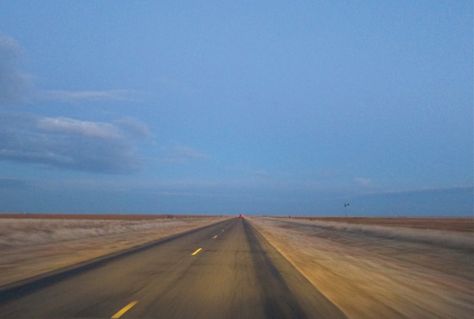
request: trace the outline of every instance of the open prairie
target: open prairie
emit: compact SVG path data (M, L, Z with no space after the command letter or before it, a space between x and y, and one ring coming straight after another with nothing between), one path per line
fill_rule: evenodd
M45 214L0 214L0 286L14 282L81 262L97 257L159 239L169 235L212 223L222 219L221 217L174 215L101 215Z
M471 318L474 310L474 237L472 231L473 219L387 218L250 218L251 222L277 250L285 256L315 286L350 318Z
M441 229L437 220L425 219L359 219L355 222L344 218L336 219L257 217L156 216L88 215L4 215L0 220L0 318L107 318L128 308L130 318L162 317L167 318L227 318L273 318L470 318L474 310L473 233L465 230L459 219L443 219L445 225L457 225ZM63 276L44 276L45 280L20 281L38 275L150 242L145 249L137 249L91 268L81 266L79 271ZM155 240L192 229L196 229L157 243ZM53 297L56 302L45 304L43 300ZM464 219L462 223L471 223L471 219Z
M375 225L393 227L403 227L433 230L459 231L466 232L474 232L474 218L454 218L444 217L446 218L434 217L417 218L409 217L374 217L291 217L298 220L308 220L334 222L340 222L352 224L371 225Z

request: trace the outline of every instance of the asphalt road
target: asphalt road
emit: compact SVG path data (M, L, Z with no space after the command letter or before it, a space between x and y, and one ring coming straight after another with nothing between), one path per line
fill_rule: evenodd
M93 268L38 287L32 286L11 298L0 297L0 318L167 318L323 318L344 318L343 313L319 292L244 219L234 218L200 230L105 263Z

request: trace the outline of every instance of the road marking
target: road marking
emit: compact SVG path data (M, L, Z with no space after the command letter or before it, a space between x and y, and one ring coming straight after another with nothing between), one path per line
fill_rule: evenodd
M122 316L139 302L137 301L133 301L131 302L117 312L110 318L113 319L117 319L121 317Z
M193 256L199 253L202 249L203 248L199 248L191 254Z
M219 236L217 235L215 235L211 238L215 239Z

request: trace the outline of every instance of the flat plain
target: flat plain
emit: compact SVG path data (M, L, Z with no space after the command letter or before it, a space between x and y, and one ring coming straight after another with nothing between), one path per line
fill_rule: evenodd
M339 308L326 298L285 259L243 218L228 218L169 238L112 259L64 276L49 278L3 291L0 286L0 318L9 318L63 318L171 318L217 319L231 318L346 318Z
M350 318L471 318L474 311L474 238L472 231L473 219L427 218L295 218L250 218L253 224L298 270Z
M474 249L473 218L451 218L247 217L240 218L199 216L147 215L5 215L0 216L0 317L11 318L107 318L130 303L134 304L122 318L152 318L158 316L170 318L251 318L471 318L474 311ZM183 234L171 239L58 280L46 280L44 285L31 284L13 294L1 289L30 278L99 257L157 241L173 234ZM42 302L51 299L57 302Z
M432 230L460 231L463 232L474 232L474 219L472 218L461 217L457 218L447 217L426 217L422 218L406 217L292 217L298 220L312 220L316 221L339 222L363 225L374 225L392 227L402 227Z
M125 249L159 239L164 237L218 221L222 217L196 216L150 215L121 215L117 214L103 215L45 214L0 214L0 286L22 280Z

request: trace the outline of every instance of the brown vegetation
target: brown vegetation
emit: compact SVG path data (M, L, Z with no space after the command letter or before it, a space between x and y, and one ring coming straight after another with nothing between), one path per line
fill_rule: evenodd
M207 215L187 215L165 214L56 214L34 213L26 213L22 214L18 213L0 213L0 218L19 219L61 219L100 220L136 220L159 219L181 219L186 218L209 217L214 217Z
M111 253L159 239L163 237L218 221L221 217L189 217L174 216L170 218L166 218L154 216L114 215L86 215L83 219L81 215L36 215L32 218L26 218L22 215L16 215L11 218L4 215L0 219L0 286L31 277Z
M453 231L427 230L389 226L359 224L317 220L277 218L252 218L251 222L270 242L326 296L351 318L471 318L474 311L474 238L472 233ZM433 224L425 219L426 226Z
M297 217L290 217L291 219L314 220L337 222L341 222L353 224L374 225L397 227L403 227L423 229L469 232L474 232L474 218L438 218L433 218L393 217L380 218L364 217L309 217L299 216Z

